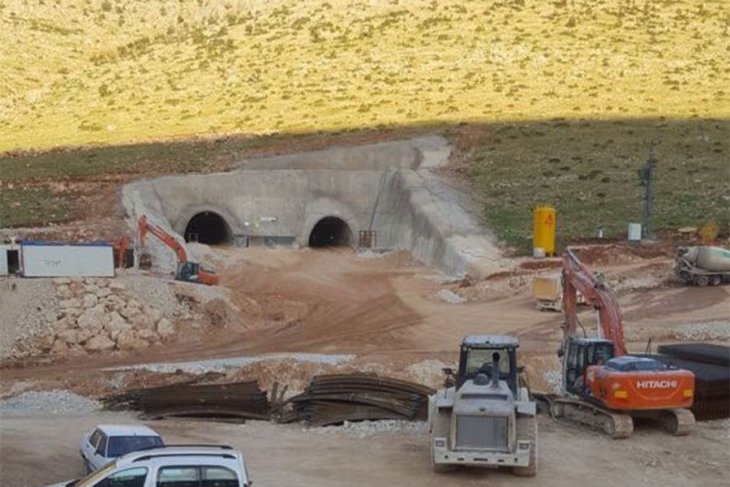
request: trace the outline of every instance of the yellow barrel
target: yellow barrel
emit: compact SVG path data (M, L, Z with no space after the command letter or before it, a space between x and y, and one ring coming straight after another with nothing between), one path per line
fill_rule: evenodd
M556 210L552 207L542 206L534 208L533 215L533 248L542 248L545 254L550 256L554 255L555 251L556 219Z

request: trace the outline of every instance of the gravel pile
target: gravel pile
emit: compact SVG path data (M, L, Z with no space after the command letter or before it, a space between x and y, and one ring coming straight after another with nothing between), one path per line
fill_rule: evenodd
M105 369L106 370L145 370L157 373L173 373L179 370L187 373L200 374L211 372L223 372L227 369L244 367L255 363L272 360L293 360L305 363L314 363L328 365L336 365L354 360L355 355L335 355L295 353L293 354L271 354L255 356L241 357L184 362L158 363L143 364L125 367Z
M349 436L354 436L360 438L366 438L380 433L393 432L422 435L428 433L428 426L426 421L386 420L379 420L377 421L363 421L353 422L345 421L342 425L336 426L330 426L304 429L309 433L322 434L336 434L343 433Z
M54 287L52 279L21 279L11 277L7 278L0 278L0 309L2 313L0 320L0 359L10 358L14 345L19 342L29 345L35 337L47 331L51 323L55 322L58 309L58 303L54 296Z
M101 409L101 405L97 402L64 390L54 390L52 391L34 391L26 392L14 397L0 401L0 415L11 416L26 416L30 415L53 416L82 416Z
M699 340L730 340L730 322L726 321L721 321L719 322L711 322L697 323L682 325L676 328L676 332L678 336L684 339Z

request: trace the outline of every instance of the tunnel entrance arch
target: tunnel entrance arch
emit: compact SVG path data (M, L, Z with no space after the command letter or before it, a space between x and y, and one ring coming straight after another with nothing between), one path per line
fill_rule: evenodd
M194 215L189 221L186 226L184 234L186 242L198 242L210 245L215 245L224 244L232 242L232 232L229 225L223 217L216 212L208 211L204 211Z
M348 224L343 219L336 217L330 216L321 219L314 225L309 236L308 243L309 247L333 247L342 246L353 247L354 243L354 239L353 234Z

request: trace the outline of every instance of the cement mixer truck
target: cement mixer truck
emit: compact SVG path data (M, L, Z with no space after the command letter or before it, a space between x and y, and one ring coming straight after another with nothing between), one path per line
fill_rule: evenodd
M730 282L730 250L719 247L701 246L693 247L679 247L675 264L675 273L685 284L698 286L717 285Z

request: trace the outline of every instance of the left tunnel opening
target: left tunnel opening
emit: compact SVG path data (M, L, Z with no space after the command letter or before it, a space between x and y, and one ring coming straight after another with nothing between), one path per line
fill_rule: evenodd
M214 212L206 211L197 214L192 217L188 223L185 230L185 238L186 242L198 242L210 245L216 245L230 243L232 240L232 233L230 227L223 217Z

